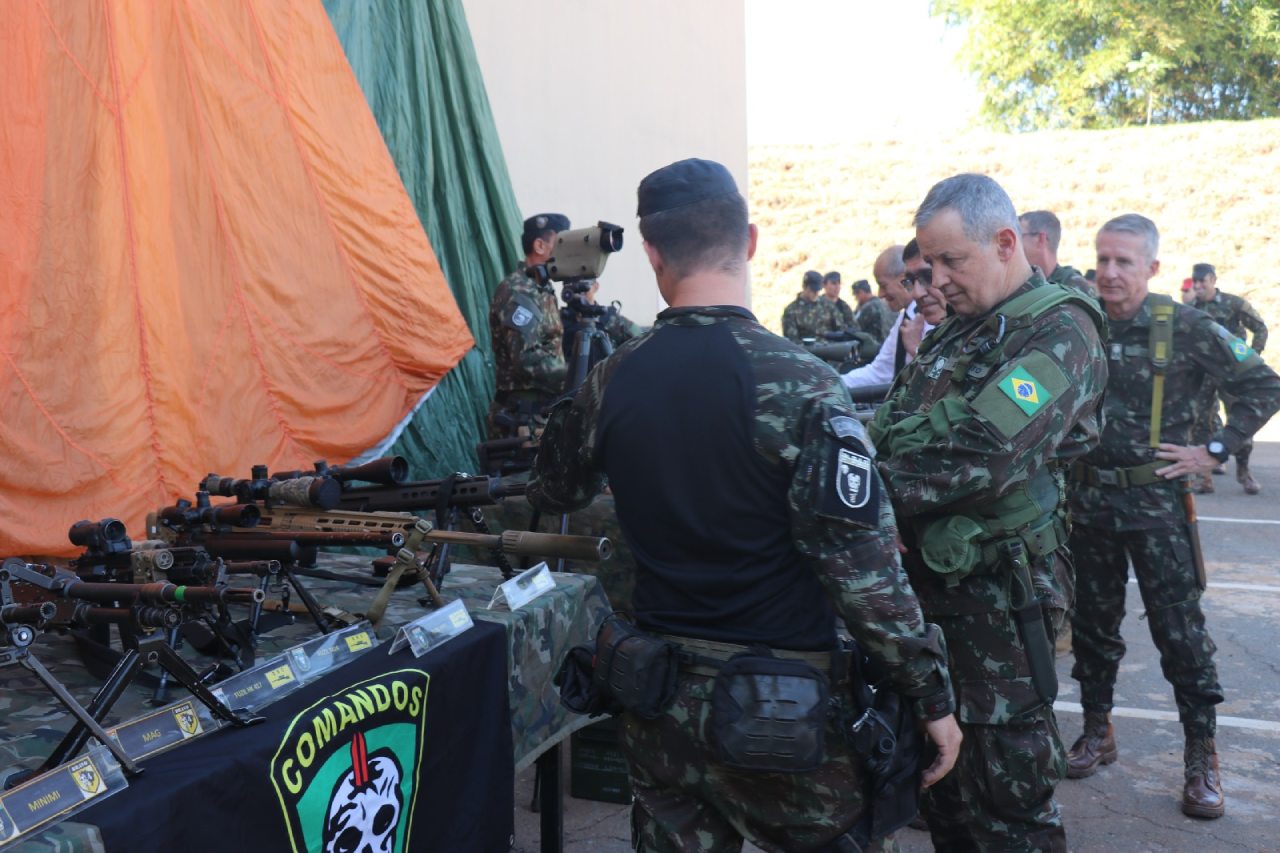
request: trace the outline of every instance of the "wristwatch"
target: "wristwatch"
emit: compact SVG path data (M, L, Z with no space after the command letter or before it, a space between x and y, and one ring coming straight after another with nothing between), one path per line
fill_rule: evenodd
M1215 439L1208 442L1206 449L1209 455L1220 463L1225 463L1228 459L1230 454L1224 444L1220 441Z

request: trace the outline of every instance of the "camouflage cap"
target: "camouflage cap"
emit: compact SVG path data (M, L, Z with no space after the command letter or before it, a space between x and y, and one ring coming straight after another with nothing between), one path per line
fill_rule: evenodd
M569 218L560 213L542 213L530 217L523 222L523 236L532 239L540 237L548 231L559 232L569 230L571 226Z
M691 158L670 164L647 175L640 183L637 193L638 199L637 216L642 218L649 215L684 207L698 202L738 193L734 179L725 166L713 161Z
M855 282L852 286L852 290L856 292L860 292L871 293L871 287L868 281L864 279Z
M824 275L823 282L832 282L839 283L842 281L841 274L837 271L829 271Z
M808 289L816 291L822 289L823 279L822 274L815 270L809 270L804 273L803 280L803 286Z

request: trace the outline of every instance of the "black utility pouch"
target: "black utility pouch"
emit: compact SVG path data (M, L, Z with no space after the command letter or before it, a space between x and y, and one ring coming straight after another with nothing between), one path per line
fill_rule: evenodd
M640 630L616 614L604 622L597 636L593 681L599 692L612 698L624 709L647 719L653 719L661 715L674 698L678 673L678 646Z
M771 657L749 652L735 656L721 666L712 691L711 739L723 764L732 768L762 772L803 773L817 769L824 761L824 739L829 706L829 681L825 674L803 661Z
M554 678L554 684L559 688L561 703L573 712L593 716L620 713L622 709L611 697L600 690L594 680L594 646L580 645L571 648Z

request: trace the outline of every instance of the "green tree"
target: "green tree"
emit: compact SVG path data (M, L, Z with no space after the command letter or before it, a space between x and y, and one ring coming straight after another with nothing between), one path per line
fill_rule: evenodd
M932 0L931 13L967 30L962 55L983 91L983 116L992 124L1012 130L1059 128L1099 128L1219 119L1250 119L1280 116L1280 0L957 0Z

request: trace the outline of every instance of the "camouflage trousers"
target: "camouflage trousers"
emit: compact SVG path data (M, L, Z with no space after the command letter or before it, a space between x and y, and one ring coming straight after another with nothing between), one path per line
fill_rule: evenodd
M1229 411L1235 400L1232 396L1218 393L1211 399L1211 405L1206 408L1206 413L1202 421L1195 440L1199 443L1206 443L1211 437L1222 429L1223 425L1219 404L1220 399L1222 407ZM1253 446L1253 440L1249 437L1234 454L1237 462L1238 469L1247 469Z
M1045 707L1032 721L994 725L961 724L964 737L956 765L949 774L924 793L921 811L928 823L935 851L1067 851L1066 836L1053 790L1065 774L1066 757L1052 710Z
M1145 609L1144 616L1160 656L1163 675L1172 686L1184 729L1190 736L1213 737L1216 731L1215 705L1224 701L1213 658L1216 647L1206 629L1188 533L1182 525L1147 530L1116 532L1077 526L1070 537L1076 565L1077 596L1072 618L1074 664L1071 675L1081 683L1081 704L1086 710L1111 711L1118 669L1126 648L1119 629L1125 613L1125 593L1130 560Z
M1066 773L1066 756L1053 713L1035 694L1023 645L1012 616L1006 609L946 615L933 613L926 604L925 617L941 627L947 641L949 666L957 693L958 715L964 737L955 769L924 793L921 811L927 822L936 851L1066 851L1065 827L1053 792ZM1047 633L1055 635L1063 620L1063 610L1049 609Z
M634 800L631 817L633 847L646 853L678 853L740 850L744 838L766 851L855 851L860 848L841 835L860 818L864 807L864 777L837 726L829 724L826 735L826 761L810 775L740 771L722 766L709 739L713 677L682 671L675 701L661 717L651 721L630 713L623 715L621 743L629 764ZM897 851L896 842L882 840L863 849Z

